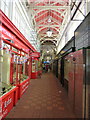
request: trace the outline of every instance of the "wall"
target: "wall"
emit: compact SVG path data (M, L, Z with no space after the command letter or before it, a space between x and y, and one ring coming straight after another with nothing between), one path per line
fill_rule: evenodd
M58 45L57 46L57 53L61 52L60 51L69 40L74 36L74 32L78 26L79 26L82 21L83 21L84 17L82 14L83 13L85 16L90 12L90 0L83 0L81 6L80 4L80 8L79 9L83 12L81 14L80 10L79 12L78 10L73 20L72 21L70 20L67 26L67 27L64 32L62 36Z

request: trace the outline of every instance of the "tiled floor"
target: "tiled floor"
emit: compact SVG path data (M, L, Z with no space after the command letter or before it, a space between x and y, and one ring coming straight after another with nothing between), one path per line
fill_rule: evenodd
M7 117L8 118L75 118L74 114L73 113L70 108L69 104L68 103L67 94L65 90L61 86L57 78L51 73L44 73L41 78L37 79L35 79L31 80L31 84L28 89L22 97L18 102L17 104L12 110Z

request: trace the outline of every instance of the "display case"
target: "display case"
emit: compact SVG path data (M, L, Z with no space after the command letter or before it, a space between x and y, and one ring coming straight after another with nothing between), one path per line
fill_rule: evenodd
M36 53L32 53L32 66L31 77L32 79L36 79L38 76L39 71L38 73L39 70L39 65L38 67L39 63L39 59L40 55L37 51Z
M10 45L9 45L5 43L3 43L4 45L2 49L1 47L0 54L0 80L1 84L0 88L1 86L0 96L1 96L8 91L13 87L10 83L10 68L11 56L10 49Z
M6 116L17 102L18 96L18 89L15 85L12 78L13 78L13 56L12 47L8 42L8 40L2 38L1 41L2 39L2 47L0 47L0 114L1 118L7 117ZM16 84L16 79L15 82ZM8 102L8 106L7 104Z
M13 71L14 75L13 73L14 82L14 84L16 80L16 84L19 88L19 93L18 98L20 98L24 92L22 91L26 91L27 86L28 88L30 78L29 77L29 69L30 65L29 67L30 64L29 59L29 55L24 52L20 51L19 50L17 55L16 53L14 56L14 67ZM26 87L23 87L24 86Z

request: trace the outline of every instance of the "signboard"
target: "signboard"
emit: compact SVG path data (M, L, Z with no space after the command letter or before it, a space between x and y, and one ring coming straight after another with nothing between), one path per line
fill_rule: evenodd
M4 34L6 37L7 38L11 39L12 40L16 39L14 38L16 37L5 28L2 26L0 26L0 33Z
M40 53L39 52L35 52L30 55L33 57L40 57Z
M3 118L5 118L13 107L16 103L14 102L17 102L17 97L16 99L17 95L18 94L13 94L17 92L14 92L18 90L15 88L13 89L0 98L0 120Z
M26 80L19 85L20 89L20 90L19 93L20 91L20 96L18 97L21 97L27 89L29 85L29 79Z
M17 38L8 30L4 27L2 26L0 26L0 34L2 34L2 37L5 39L10 40L15 43L14 44L14 45L26 52L29 52L29 50L27 46L24 45L26 44L24 44ZM1 42L0 45L1 47Z

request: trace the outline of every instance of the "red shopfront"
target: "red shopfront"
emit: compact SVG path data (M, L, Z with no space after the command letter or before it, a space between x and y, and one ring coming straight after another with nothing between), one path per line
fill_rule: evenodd
M33 53L32 54L32 66L31 77L32 79L36 79L38 76L38 71L39 73L38 66L38 65L40 54L39 52L35 52Z
M29 85L31 76L31 58L30 53L34 51L36 51L35 50L27 40L19 31L15 26L6 16L1 10L0 13L1 17L2 15L2 21L1 19L2 24L0 26L0 35L1 33L0 40L0 64L1 68L0 73L0 80L1 78L0 84L1 82L0 91L0 114L1 118L0 119L5 118L6 116L17 102L18 100L24 93L27 89Z

